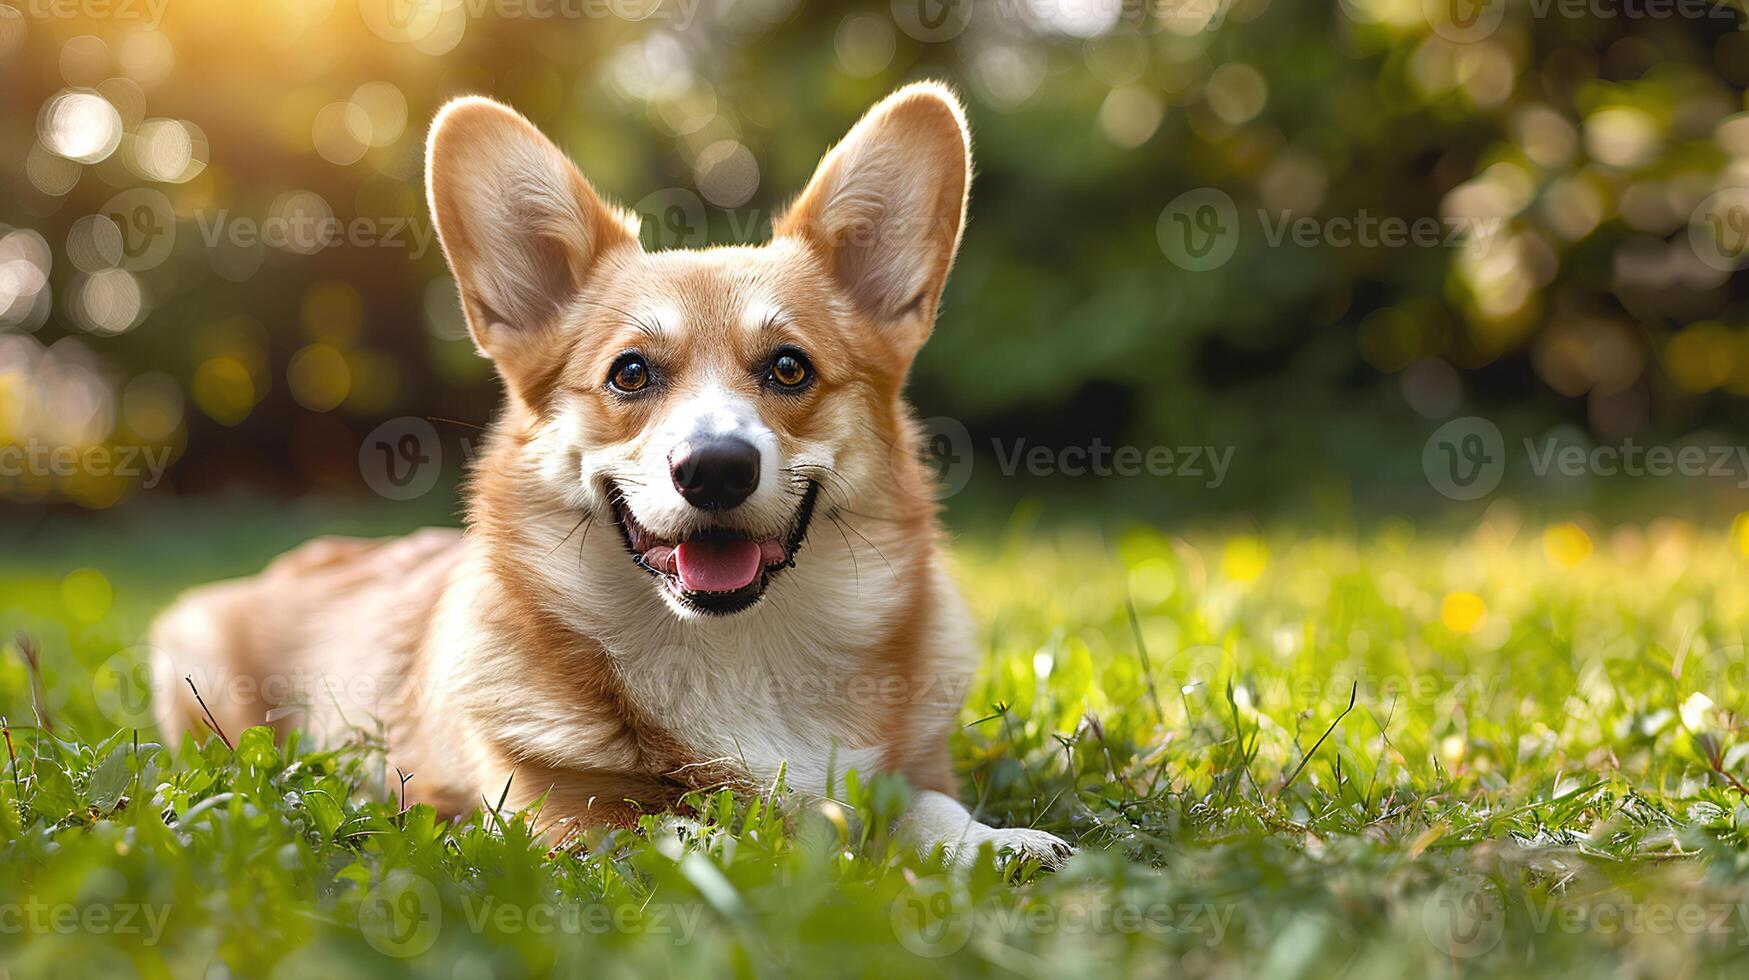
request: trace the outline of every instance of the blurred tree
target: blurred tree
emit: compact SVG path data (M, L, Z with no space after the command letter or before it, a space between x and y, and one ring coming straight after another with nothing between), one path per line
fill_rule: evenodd
M1480 412L1524 433L1566 424L1587 439L1674 438L1703 425L1740 432L1749 381L1749 315L1740 268L1749 263L1749 35L1742 0L1666 5L1350 0L1324 5L1248 0L905 0L868 4L669 0L261 0L179 0L157 6L0 7L0 153L11 188L0 215L0 445L153 446L175 453L164 489L195 492L233 483L362 493L358 449L374 426L403 414L485 422L496 388L465 336L422 199L421 134L444 98L485 91L515 105L567 148L599 188L643 213L650 247L758 240L825 148L872 100L911 77L946 77L966 94L977 143L973 218L937 334L918 365L915 396L925 413L962 420L983 452L991 436L1058 445L1098 440L1235 447L1243 456L1218 504L1281 500L1325 479L1389 487L1418 475L1420 443L1440 419ZM0 475L0 492L16 502L115 504L147 479L74 475ZM1135 489L1209 503L1205 487L1186 479Z

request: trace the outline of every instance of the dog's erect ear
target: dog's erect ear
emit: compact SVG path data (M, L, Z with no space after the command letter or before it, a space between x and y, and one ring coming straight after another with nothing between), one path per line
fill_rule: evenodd
M456 279L469 328L481 351L496 360L513 386L527 359L548 350L563 307L576 296L601 255L620 246L638 247L635 220L608 207L558 148L521 115L487 98L467 97L449 102L434 119L427 147L427 192L439 239Z
M845 291L864 314L895 334L895 341L914 348L926 340L964 225L971 170L969 135L962 107L953 92L938 83L915 83L897 91L870 110L822 160L804 192L775 226L777 235L794 237L821 254Z

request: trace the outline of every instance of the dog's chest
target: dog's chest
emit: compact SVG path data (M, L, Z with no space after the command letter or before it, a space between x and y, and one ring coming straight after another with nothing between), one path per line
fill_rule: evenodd
M853 642L798 645L745 643L731 636L714 643L660 643L640 650L617 650L624 693L642 713L687 747L701 764L720 764L743 770L759 782L770 782L783 770L789 786L811 793L828 795L841 785L848 769L871 774L881 762L889 717L876 698L878 684L867 668L867 654Z

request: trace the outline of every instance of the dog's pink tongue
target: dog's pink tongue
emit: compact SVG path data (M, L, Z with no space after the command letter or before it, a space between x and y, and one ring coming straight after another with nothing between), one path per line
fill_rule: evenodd
M754 581L762 566L761 549L757 542L745 539L706 541L696 540L679 543L676 553L678 572L682 586L689 591L732 592L745 587Z

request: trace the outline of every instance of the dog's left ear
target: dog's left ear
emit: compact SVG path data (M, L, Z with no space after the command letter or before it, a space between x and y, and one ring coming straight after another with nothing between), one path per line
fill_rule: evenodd
M872 108L822 160L806 189L774 226L777 236L798 239L821 256L849 298L909 355L928 337L965 222L971 167L969 131L958 98L942 84L924 82L903 87Z

